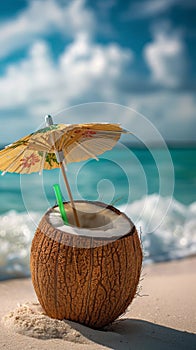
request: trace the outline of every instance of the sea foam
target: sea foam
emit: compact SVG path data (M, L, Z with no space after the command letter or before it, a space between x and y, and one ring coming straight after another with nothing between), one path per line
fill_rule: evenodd
M189 256L196 254L196 202L186 206L173 199L161 197L156 194L152 194L125 206L120 206L119 209L127 214L135 224L138 231L141 237L144 254L144 263L155 262L176 259ZM17 277L25 277L30 275L29 262L30 248L33 236L40 219L43 214L34 212L28 213L19 213L15 211L10 211L0 216L0 280Z
M195 202L188 206L186 206L175 200L167 197L161 197L156 194L145 196L145 197L125 207L121 207L121 210L125 211L126 214L131 217L141 235L142 244L145 256L144 262L155 262L180 258L196 254L196 202Z

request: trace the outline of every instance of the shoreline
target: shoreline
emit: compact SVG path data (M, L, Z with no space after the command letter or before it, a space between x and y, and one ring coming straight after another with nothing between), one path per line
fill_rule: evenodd
M56 350L61 349L87 349L91 350L100 349L164 349L173 349L177 350L187 349L191 350L196 348L196 326L195 312L196 278L195 269L196 257L193 257L174 261L145 265L142 272L140 286L138 292L139 295L133 301L126 312L105 331L96 331L78 324L68 322L73 340L69 341L61 339L37 339L21 334L15 333L13 328L6 327L1 318L15 310L19 304L23 304L37 301L30 279L13 279L0 282L1 307L0 312L1 323L0 344L0 349L52 349ZM79 332L87 343L78 343L74 341L74 332Z

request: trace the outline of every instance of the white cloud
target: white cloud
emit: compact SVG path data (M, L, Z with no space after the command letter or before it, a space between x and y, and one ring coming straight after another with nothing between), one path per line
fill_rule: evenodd
M30 111L40 110L49 109L60 108L70 104L80 98L95 98L99 95L101 99L105 100L115 96L116 82L123 72L125 66L132 61L132 54L130 50L122 49L117 44L102 45L94 44L86 34L79 34L73 42L68 46L60 57L56 65L51 58L50 50L45 42L41 41L34 44L29 53L28 57L24 59L20 62L9 66L4 77L0 78L0 93L1 97L0 104L0 109L21 108L26 108Z
M78 34L74 41L64 50L57 63L53 61L48 45L43 41L39 41L32 46L27 57L20 62L10 66L3 78L0 78L0 110L13 111L13 117L9 115L9 120L13 120L11 134L11 141L38 127L44 115L48 113L54 114L58 111L79 102L103 101L123 104L133 108L150 120L166 139L186 140L195 139L194 124L196 105L196 100L194 96L184 92L179 93L163 91L148 93L139 93L132 95L128 92L122 93L118 81L127 75L126 65L132 66L133 56L131 50L125 50L115 44L105 45L95 44L86 34ZM146 140L153 140L153 134L142 126L140 119L130 117L135 113L124 113L117 113L119 109L115 105L107 110L104 106L100 114L101 120L120 122L128 129L133 130ZM86 108L84 114L76 113L72 122L88 121L97 115L94 106L90 117ZM4 141L1 134L1 142L7 142L7 133L4 127ZM18 109L20 110L19 123L15 123ZM74 115L74 113L70 111L66 115ZM56 118L59 123L61 118Z
M50 58L50 54L46 44L39 42L33 46L33 47L30 51L28 58L21 61L17 64L13 64L8 66L6 73L0 80L0 93L2 97L0 104L1 109L9 109L23 107L27 105L31 105L33 100L35 104L35 99L39 96L42 98L45 94L45 87L53 83L53 79L51 78L55 76L55 69ZM39 94L41 93L41 97Z
M121 49L117 44L110 44L105 46L91 43L86 35L83 34L78 36L74 42L69 46L60 59L60 68L64 75L68 81L67 84L69 87L69 96L82 96L87 93L90 96L97 96L98 93L102 99L107 99L112 95L113 97L115 86L112 86L118 78L123 74L126 64L131 62L133 55L131 51L127 49Z
M129 10L125 13L123 14L123 18L124 20L128 20L141 19L154 17L165 14L169 9L175 6L186 8L187 7L191 7L189 8L195 7L195 4L193 0L185 0L187 1L181 0L146 0L144 1L139 1L135 3L131 3Z
M187 141L192 140L196 140L195 135L195 121L196 99L194 93L190 94L189 92L173 93L166 91L161 91L157 92L153 92L149 94L142 94L128 97L127 104L150 120L163 136L165 140ZM145 128L140 125L137 119L132 120L130 126L141 130L136 133L140 134L145 139L153 141L156 141L153 134L148 132Z
M117 108L115 104L107 109L107 102L121 103L135 109L149 119L167 140L195 140L194 123L196 104L196 99L193 95L183 92L179 93L164 91L133 94L126 92L122 94L118 82L127 73L125 69L126 64L131 65L133 58L131 51L125 50L114 44L105 46L96 44L83 34L78 36L65 50L55 65L52 59L49 48L45 42L37 42L31 49L27 58L17 64L10 66L6 74L0 81L0 109L13 110L13 117L9 116L9 120L13 120L11 134L11 141L38 127L44 115L48 113L54 114L59 110L70 106L77 102L106 101L106 105L102 109L94 107L84 108L84 113L77 113L78 110L82 112L83 108L77 109L75 114L71 110L60 115L71 115L71 122L92 121L100 116L100 121L113 121L122 123L124 127L129 129L149 141L156 141L156 135L142 126L141 119L135 114L129 112L123 113L123 109ZM1 134L1 142L7 142L6 126L4 128L4 141ZM23 111L19 116L19 123L15 124L17 110ZM62 118L55 118L57 122L62 122Z
M166 138L187 139L195 139L193 130L196 102L194 97L184 93L178 95L173 92L167 93L166 89L157 93L142 92L140 84L151 87L158 83L161 87L177 88L181 85L186 69L186 53L180 33L168 32L162 29L153 31L153 42L146 45L143 53L151 73L151 81L146 82L133 68L133 52L114 43L106 44L98 44L94 42L93 37L95 22L93 12L87 9L84 0L75 0L65 4L56 0L43 1L36 0L29 2L28 8L10 21L0 25L1 34L0 41L0 56L5 56L22 47L28 46L27 56L19 61L8 65L4 74L0 79L0 107L3 117L7 114L9 119L2 118L5 127L3 137L0 142L7 142L7 138L15 139L39 126L42 118L47 112L53 114L59 110L78 103L97 101L120 103L134 108L149 118ZM51 31L58 30L61 34L72 36L72 41L56 61L53 60L49 46L44 38ZM132 129L134 120L128 114L112 113L110 121L122 122L125 127ZM136 121L138 127L146 138L151 138L151 134ZM135 83L139 81L139 87L138 92L133 94ZM101 121L107 120L110 114L104 114L104 106ZM131 86L132 92L128 91L127 86ZM19 119L16 124L16 115ZM75 118L72 122L78 122ZM94 111L92 109L91 118ZM11 128L11 132L7 131Z
M154 32L154 41L145 45L144 50L144 55L146 62L149 67L151 71L153 81L164 86L169 87L177 87L181 86L185 79L187 71L187 60L185 47L182 39L180 33L175 33L171 31L173 30L168 31L156 28Z
M45 36L55 32L61 32L62 35L67 35L73 37L80 32L94 33L95 19L93 12L89 10L85 6L85 0L75 0L64 5L56 0L50 0L46 1L38 0L33 1L30 1L28 7L21 12L15 17L0 24L0 57L5 57L18 49L24 48L29 45L41 35Z
M163 13L168 10L168 8L178 1L179 0L145 0L147 1L142 1L134 3L131 3L129 8L130 9L123 14L123 18L124 20L128 20L141 19L155 16L160 14Z

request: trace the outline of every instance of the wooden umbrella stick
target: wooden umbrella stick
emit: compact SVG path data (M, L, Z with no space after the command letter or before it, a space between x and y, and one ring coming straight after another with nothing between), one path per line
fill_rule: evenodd
M54 136L55 135L51 134L51 142L54 147L55 154L58 162L60 166L63 176L67 189L70 200L72 207L74 218L76 226L80 227L80 225L76 209L74 201L72 195L68 180L66 174L63 163L63 158L64 158L62 150L60 151L56 149L55 141ZM51 116L50 115L46 115L45 119L47 127L53 125L53 120Z
M77 227L80 227L79 219L78 216L74 201L72 195L68 180L66 174L64 167L63 162L61 162L59 163L62 173L67 189L67 190L70 200L71 203L74 216L75 223Z

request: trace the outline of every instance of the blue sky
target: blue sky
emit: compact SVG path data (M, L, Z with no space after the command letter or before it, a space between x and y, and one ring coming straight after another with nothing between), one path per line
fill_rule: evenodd
M159 131L166 141L190 142L195 141L196 119L196 24L195 20L196 10L196 2L192 0L143 0L139 1L101 0L92 1L86 0L16 0L0 1L0 119L2 127L0 131L0 144L10 142L37 128L42 121L45 114L55 114L60 110L82 103L101 102L120 104L134 109L145 116ZM114 116L113 122L121 122L132 131L134 121L144 128L139 117L133 118L122 110L122 115ZM71 122L84 122L78 111ZM106 121L113 116L100 116L100 121ZM150 131L146 130L149 141L152 136ZM70 123L66 118L60 121ZM89 121L94 121L92 115Z

